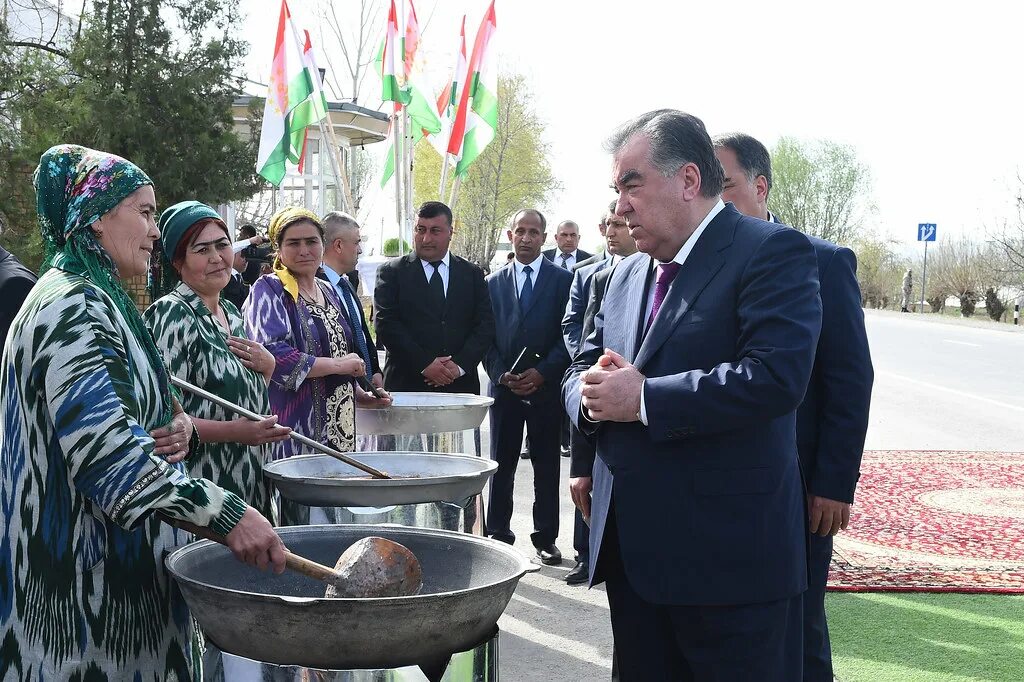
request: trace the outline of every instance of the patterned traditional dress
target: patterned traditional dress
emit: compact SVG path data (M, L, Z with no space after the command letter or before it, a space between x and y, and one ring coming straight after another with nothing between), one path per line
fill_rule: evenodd
M257 280L250 293L245 312L245 329L249 338L263 344L276 356L276 365L270 387L270 401L273 412L279 416L281 424L291 427L297 432L344 452L354 450L355 423L354 382L350 377L335 375L311 379L306 378L316 357L342 357L353 347L351 331L341 311L341 302L336 291L327 283L316 280L325 298L326 306L309 305L302 296L296 303L275 274L267 274ZM301 444L289 439L274 444L273 457L277 459L307 452Z
M170 372L184 380L259 414L271 414L267 386L263 376L244 367L227 346L226 333L197 294L185 282L180 282L174 291L155 302L144 315ZM208 479L238 495L267 518L273 520L272 489L261 468L270 456L270 445L249 446L237 443L202 443L198 453L191 453L187 461L189 474ZM184 390L181 407L194 418L229 422L238 416L211 402ZM242 319L234 305L222 298L221 303L233 335L244 336Z
M226 533L238 522L245 508L240 499L205 480L188 478L180 467L155 456L149 431L159 426L166 385L110 297L80 275L58 269L66 265L60 255L33 290L14 323L0 365L2 392L0 421L0 679L43 680L186 680L191 678L190 614L163 564L166 553L189 537L156 519L154 510Z

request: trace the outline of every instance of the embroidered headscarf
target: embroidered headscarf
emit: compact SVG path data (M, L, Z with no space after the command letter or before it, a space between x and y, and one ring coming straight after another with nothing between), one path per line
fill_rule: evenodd
M304 208L298 207L288 207L277 212L271 219L268 229L268 235L271 242L280 250L281 241L287 228L297 222L308 221L316 226L322 241L324 237L324 230L319 218L316 214ZM296 279L281 261L278 254L273 261L273 270L283 283L285 290L289 292L297 302L299 295L299 286Z
M161 249L159 275L152 278L150 284L150 291L154 301L173 290L180 280L180 276L172 263L180 242L192 226L202 221L213 220L222 228L227 236L228 229L220 215L211 207L197 201L183 201L167 208L160 215L159 222Z
M160 354L134 302L122 285L116 265L89 228L139 188L153 183L147 174L131 162L112 154L75 145L59 145L50 148L42 155L33 179L37 197L37 212L45 253L40 275L55 266L82 275L110 297L143 347L157 373L164 402L164 425L173 417L172 394Z

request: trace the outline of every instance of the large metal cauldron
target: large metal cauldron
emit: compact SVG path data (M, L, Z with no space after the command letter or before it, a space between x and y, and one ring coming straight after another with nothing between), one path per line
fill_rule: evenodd
M264 466L264 474L273 481L280 494L287 499L309 506L343 506L378 507L435 502L455 503L466 500L480 493L486 482L497 469L497 462L472 456L418 452L359 452L358 460L385 471L394 478L388 479L372 479L356 469L327 455L309 455L295 456L275 461Z
M415 553L423 567L424 588L418 596L368 599L324 599L324 584L289 571L279 577L238 563L226 548L205 540L175 550L165 562L207 638L221 650L254 660L319 669L385 669L418 664L426 671L443 671L451 654L469 649L492 634L522 575L538 568L510 547L496 541L457 532L399 527L358 525L280 527L281 537L292 552L332 566L341 552L358 539L374 534L403 544ZM437 680L439 672L427 674Z

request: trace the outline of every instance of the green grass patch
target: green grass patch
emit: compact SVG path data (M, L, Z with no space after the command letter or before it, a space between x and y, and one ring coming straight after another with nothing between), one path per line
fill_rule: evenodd
M836 677L842 682L1021 682L1024 678L1024 596L908 593L829 593L826 602Z

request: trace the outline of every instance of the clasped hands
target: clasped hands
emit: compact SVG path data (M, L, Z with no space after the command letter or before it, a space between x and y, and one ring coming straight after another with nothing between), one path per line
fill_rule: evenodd
M544 377L536 368L530 368L518 374L506 372L499 377L499 383L507 387L516 395L520 397L525 397L534 393L542 387L545 381Z
M442 357L436 357L421 373L424 377L424 381L428 386L435 387L447 386L460 377L462 373L458 365L452 361L451 355Z
M594 421L629 422L637 421L640 408L642 387L645 377L637 369L618 353L606 348L595 364L580 375L580 393L582 397L582 404L588 417Z

